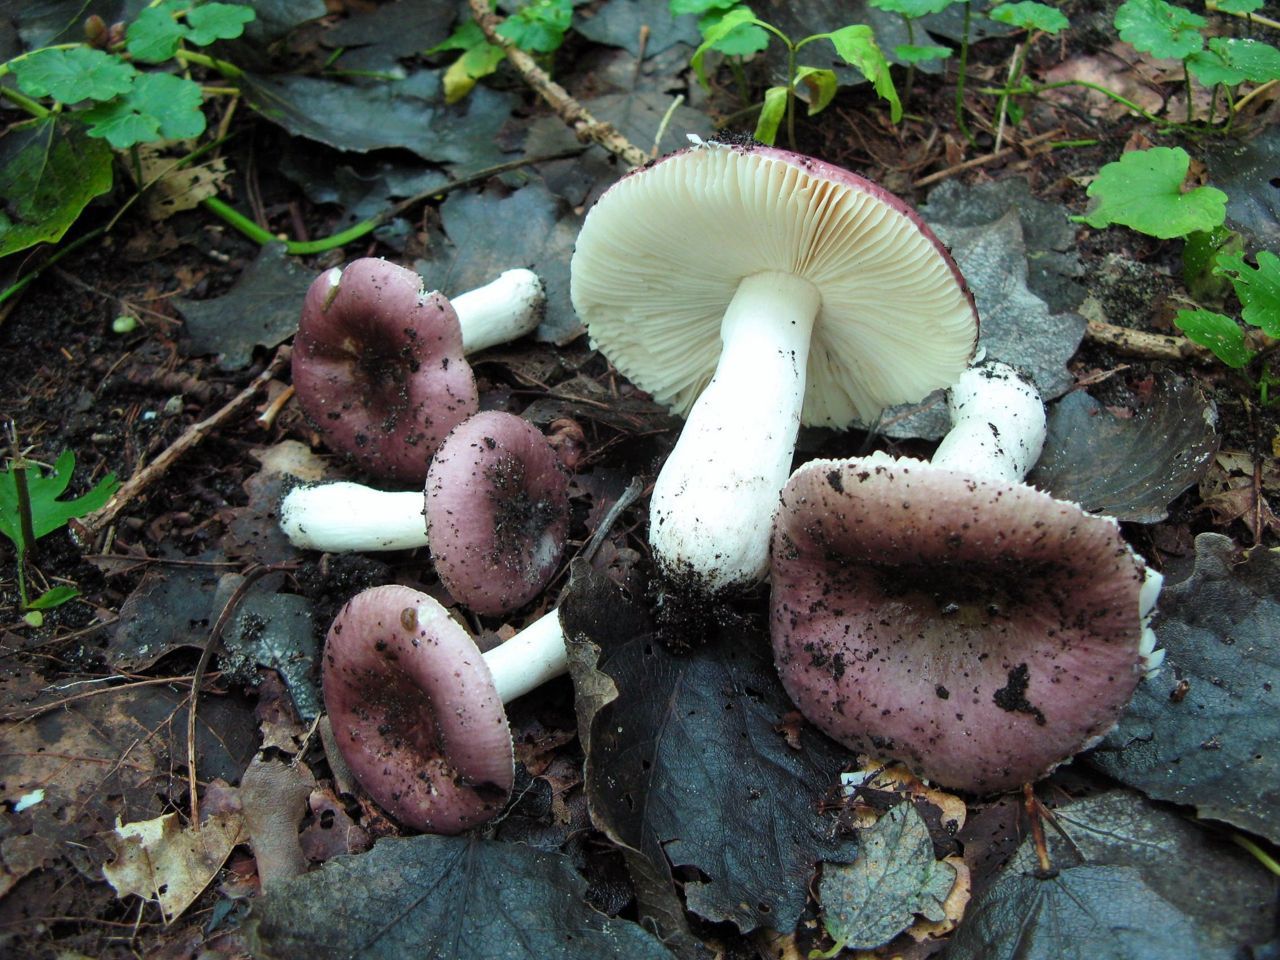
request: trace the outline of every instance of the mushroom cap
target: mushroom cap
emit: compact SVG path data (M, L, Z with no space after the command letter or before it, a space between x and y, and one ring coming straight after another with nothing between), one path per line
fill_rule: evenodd
M553 447L538 429L514 414L491 411L477 414L456 427L441 443L427 475L425 512L428 541L438 575L453 596L464 605L481 614L501 614L519 608L541 592L558 566L568 531L568 477Z
M339 749L358 782L380 806L402 823L425 832L454 834L489 819L504 807L514 781L514 755L507 717L480 649L434 598L402 585L372 587L356 595L342 608L328 632L323 665L323 695Z
M358 259L342 270L328 270L313 282L305 298L292 358L293 381L302 410L329 446L350 455L372 474L421 484L436 447L451 428L478 410L478 394L472 371L464 359L459 324L450 303L441 293L425 291L418 273L377 258Z
M571 299L593 342L629 379L684 416L714 373L721 350L721 318L742 278L768 271L794 272L814 284L821 297L807 365L803 423L842 427L858 418L873 419L884 406L916 400L950 383L965 367L977 344L978 321L973 299L949 253L915 211L877 185L843 169L800 155L768 147L707 144L680 151L626 176L610 188L586 216L571 263Z
M789 695L808 719L851 750L903 760L920 775L952 789L1000 792L1037 779L1109 731L1124 710L1142 673L1140 601L1145 566L1122 539L1116 523L1020 484L985 480L911 460L874 457L844 461L817 460L800 467L785 486L772 540L771 630L776 664Z

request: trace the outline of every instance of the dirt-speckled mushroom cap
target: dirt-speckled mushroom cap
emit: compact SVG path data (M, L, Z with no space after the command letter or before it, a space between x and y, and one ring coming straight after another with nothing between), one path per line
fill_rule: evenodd
M920 462L878 456L847 461L815 460L797 470L784 489L773 537L771 631L777 668L789 694L807 719L853 750L904 761L918 774L950 788L986 793L1010 789L1039 778L1110 730L1128 702L1142 673L1140 602L1144 567L1120 536L1117 524L1020 484L982 480Z
M568 531L568 477L553 447L539 430L519 417L508 413L491 411L478 414L454 428L438 449L427 476L425 511L428 541L439 578L460 603L481 614L501 614L519 608L539 594L556 570Z
M426 292L418 273L380 259L366 258L321 274L311 285L304 302L292 358L293 382L303 411L329 447L352 456L373 475L421 484L436 448L450 429L478 409L477 389L471 369L464 359L459 322L448 300L438 292Z
M454 834L488 820L503 808L514 783L514 757L509 725L488 667L475 643L435 599L405 586L389 585L366 589L348 602L335 619L327 636L323 669L323 692L335 739L355 778L376 802L402 824L431 833Z
M846 170L794 153L761 146L705 144L670 155L619 180L587 214L571 263L571 299L593 342L627 377L684 416L712 377L721 351L721 319L743 278L769 271L792 273L810 281L822 297L807 363L803 423L844 427L857 418L873 419L884 406L919 400L931 391L949 385L965 367L976 346L978 321L972 297L949 253L915 211L881 187Z

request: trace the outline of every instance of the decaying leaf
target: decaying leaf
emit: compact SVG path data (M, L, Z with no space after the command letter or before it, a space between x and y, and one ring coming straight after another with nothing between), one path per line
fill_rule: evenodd
M1203 817L1221 820L1280 842L1280 699L1280 558L1276 552L1261 548L1241 553L1227 537L1203 533L1196 538L1196 565L1190 577L1163 590L1154 627L1167 656L1162 670L1141 684L1120 723L1090 759L1112 776L1158 799L1194 806Z
M183 827L176 812L151 820L125 824L119 823L107 840L115 855L114 861L103 865L103 874L121 898L134 895L159 904L166 923L170 923L184 912L215 876L240 838L243 826L240 816L235 814L217 814L210 817L198 828Z

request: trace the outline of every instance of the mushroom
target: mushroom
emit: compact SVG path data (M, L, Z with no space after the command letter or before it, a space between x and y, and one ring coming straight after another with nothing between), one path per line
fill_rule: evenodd
M877 454L862 459L812 461L799 468L785 486L772 540L771 632L777 668L788 692L807 719L855 751L902 760L919 774L952 789L996 793L1035 780L1093 743L1115 724L1144 672L1160 660L1149 624L1161 580L1123 540L1117 523L1021 484L1043 441L1043 410L1033 389L1002 364L966 372L951 400L956 429L943 440L934 463Z
M378 476L420 482L439 443L449 429L478 410L477 385L463 354L529 332L541 316L541 283L528 271L510 271L488 286L456 298L452 304L439 292L427 292L418 273L380 259L365 258L321 274L311 285L305 298L292 358L293 382L302 409L329 446L353 456L366 470Z
M873 419L886 405L917 400L961 374L975 349L978 323L972 297L943 245L909 206L866 179L817 160L771 148L707 143L681 151L625 177L607 191L586 217L571 263L571 299L595 346L627 377L688 421L656 481L650 507L650 540L661 573L703 595L744 587L762 578L767 568L770 523L791 465L800 422L843 428L856 418Z
M280 527L295 546L332 552L393 550L429 546L440 579L459 602L480 614L502 614L523 606L541 591L557 568L568 531L568 477L554 448L536 428L516 415L502 412L482 412L456 426L441 443L427 475L425 492L382 492L347 481L294 488L281 502Z
M567 657L557 611L550 612L511 639L483 655L461 626L431 597L403 585L371 587L352 598L339 613L328 631L323 666L324 699L339 750L357 781L377 803L399 821L420 831L454 834L490 819L505 806L514 782L514 761L511 735L503 705L566 671Z

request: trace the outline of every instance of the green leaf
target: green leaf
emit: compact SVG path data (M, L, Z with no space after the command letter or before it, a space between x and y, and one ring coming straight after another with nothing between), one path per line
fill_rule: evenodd
M218 40L233 39L241 36L247 23L255 19L256 13L250 6L217 2L201 3L186 12L186 20L188 28L185 33L188 40L199 46L206 46Z
M573 11L571 0L532 0L504 21L497 29L497 33L523 50L539 53L550 53L559 48L570 25Z
M1230 14L1248 14L1258 10L1264 5L1265 0L1218 0L1216 7L1218 11Z
M862 846L854 864L824 864L819 892L827 933L840 944L851 949L873 949L886 943L912 924L917 913L934 922L945 918L942 906L957 878L953 866L936 860L927 826L911 802L904 802L888 810L872 827L861 832Z
M1140 51L1151 53L1156 56L1183 59L1202 48L1204 40L1199 31L1207 22L1204 17L1162 0L1126 0L1117 10L1113 21L1121 38Z
M987 14L992 20L1030 31L1035 30L1051 34L1056 34L1069 26L1069 19L1057 9L1031 0L1023 0L1023 2L1004 3L992 8Z
M45 476L38 468L26 469L26 480L31 509L32 532L37 540L61 528L70 520L83 516L103 506L120 486L113 475L106 476L86 494L69 500L58 499L70 483L75 463L74 453L68 449L60 455L51 474ZM21 551L29 545L23 543L16 482L13 469L0 471L0 533L7 537Z
M54 116L13 126L0 143L0 197L6 198L4 214L0 221L0 257L45 242L57 242L92 199L110 190L112 185L112 153L107 145L89 138L81 127Z
M89 47L81 46L68 49L42 49L12 63L12 68L21 89L30 96L39 97L49 96L63 103L71 104L86 100L105 101L125 92L132 86L136 70L120 58Z
M163 63L173 58L186 34L185 28L175 19L182 6L181 0L166 0L160 5L143 9L137 19L126 29L126 49L135 60L148 63Z
M52 588L27 604L27 610L49 610L57 607L80 595L80 591L77 588L65 585L61 585Z
M451 64L442 77L442 83L446 103L452 104L461 100L471 91L479 80L494 73L505 56L503 48L486 42L478 46L468 49Z
M114 148L123 149L139 143L163 139L183 139L198 136L206 128L206 119L201 110L202 94L198 84L184 78L162 73L140 73L132 89L120 99L83 111L80 115L91 124L90 136L105 138Z
M894 55L900 62L908 64L920 63L949 58L953 52L949 47L926 45L899 45L894 47Z
M703 41L694 52L689 63L694 69L699 82L704 88L709 85L703 61L706 53L715 47L717 43L741 26L753 23L756 19L753 11L747 6L739 6L730 10L717 22L709 26L703 34Z
M764 103L753 135L756 140L771 146L775 143L778 129L785 114L787 98L787 86L776 86L766 89L764 97Z
M727 56L744 57L765 50L768 46L771 35L757 24L744 24L737 27L715 42L713 49ZM698 25L699 33L705 36L710 29L724 17L721 12L713 12L699 19Z
M958 2L967 2L967 0L870 0L870 6L887 12L896 13L909 19L917 19L926 15L940 12Z
M455 50L466 51L487 43L487 39L477 23L470 18L462 22L453 32L450 36L440 43L424 51L425 55L430 56L444 51Z
M830 104L838 89L838 81L835 73L831 70L803 66L798 69L796 75L796 88L802 84L809 90L808 115L812 116L818 113Z
M1242 317L1248 323L1263 330L1269 337L1280 337L1280 257L1269 251L1260 251L1256 257L1258 264L1256 269L1249 266L1240 253L1222 253L1217 256L1215 272L1222 274L1230 274L1236 294L1243 306Z
M1245 344L1244 332L1234 319L1221 314L1203 309L1185 310L1177 311L1174 323L1189 339L1213 352L1218 358L1230 367L1239 368L1246 366L1253 358L1254 354Z
M879 96L889 102L891 110L891 119L895 124L902 116L902 107L890 73L890 66L876 42L872 28L866 25L857 24L847 26L827 34L818 35L811 39L828 38L836 51L845 62L857 68L873 86Z
M1208 231L1194 231L1185 238L1182 253L1182 279L1193 299L1202 302L1208 300L1220 301L1229 293L1230 283L1217 268L1217 258L1220 253L1239 252L1243 246L1243 239L1239 234L1224 226Z
M711 12L726 12L738 4L739 0L669 0L669 11L674 16L689 14L701 16Z
M1198 51L1187 58L1187 68L1198 81L1207 86L1222 84L1233 86L1245 81L1264 82L1280 78L1280 49L1258 40L1215 37L1209 40L1207 50Z
M1071 218L1097 228L1119 224L1162 239L1184 236L1195 230L1211 230L1224 222L1227 195L1216 188L1205 186L1182 192L1190 161L1189 155L1181 148L1157 147L1142 151L1133 151L1104 166L1088 189L1088 196L1096 200L1096 205L1086 216Z

